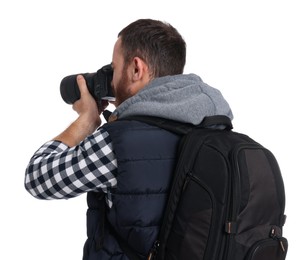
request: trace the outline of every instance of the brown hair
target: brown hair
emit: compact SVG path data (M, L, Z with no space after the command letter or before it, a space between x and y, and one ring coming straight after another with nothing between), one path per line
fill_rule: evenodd
M121 39L122 48L125 64L129 63L134 57L138 57L145 61L148 64L152 77L159 77L169 75L183 74L183 72L186 60L186 44L183 38L174 27L167 23L156 20L148 19L139 19L121 30L118 35Z

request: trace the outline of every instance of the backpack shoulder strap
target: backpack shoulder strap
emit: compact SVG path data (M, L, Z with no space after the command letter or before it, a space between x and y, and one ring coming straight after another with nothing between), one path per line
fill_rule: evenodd
M187 123L185 123L163 118L150 116L132 116L121 119L124 120L134 120L142 122L159 127L166 130L182 135L184 135L196 128L208 128L220 125L224 126L225 131L226 130L231 130L233 127L230 118L226 116L222 115L215 115L217 116L213 116L205 117L203 120L199 125L195 125Z

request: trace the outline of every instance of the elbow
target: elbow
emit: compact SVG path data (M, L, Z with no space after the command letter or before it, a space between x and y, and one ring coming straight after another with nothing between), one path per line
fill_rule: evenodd
M29 178L27 174L26 175L24 183L24 186L27 192L35 198L38 199L47 199L45 198L44 197L43 195L38 192L39 190L34 184L33 186L33 182L29 181Z
M31 172L29 173L26 169L26 174L24 182L24 186L27 192L31 194L34 198L41 200L68 199L65 196L53 188L52 186L48 185L51 182L48 180L43 180L42 178L38 177L39 178L35 178L32 176L36 176L35 172Z
M24 186L27 192L33 196L34 198L42 200L47 200L49 199L47 194L44 191L41 184L39 183L38 179L33 178L34 174L33 172L29 172L29 168L27 168L24 181Z

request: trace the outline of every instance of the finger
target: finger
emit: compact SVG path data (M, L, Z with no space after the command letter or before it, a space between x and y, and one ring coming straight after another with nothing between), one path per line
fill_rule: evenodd
M86 94L90 93L89 92L87 87L86 82L83 76L82 75L78 75L77 78L77 84L78 84L81 95Z

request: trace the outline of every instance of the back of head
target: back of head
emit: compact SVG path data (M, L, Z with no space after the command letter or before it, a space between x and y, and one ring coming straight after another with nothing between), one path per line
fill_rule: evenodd
M147 63L149 67L152 78L170 75L182 74L183 72L186 60L186 44L183 38L174 27L169 24L157 20L147 19L140 19L130 24L121 31L118 36L121 37L122 49L126 65L135 57L139 57Z

